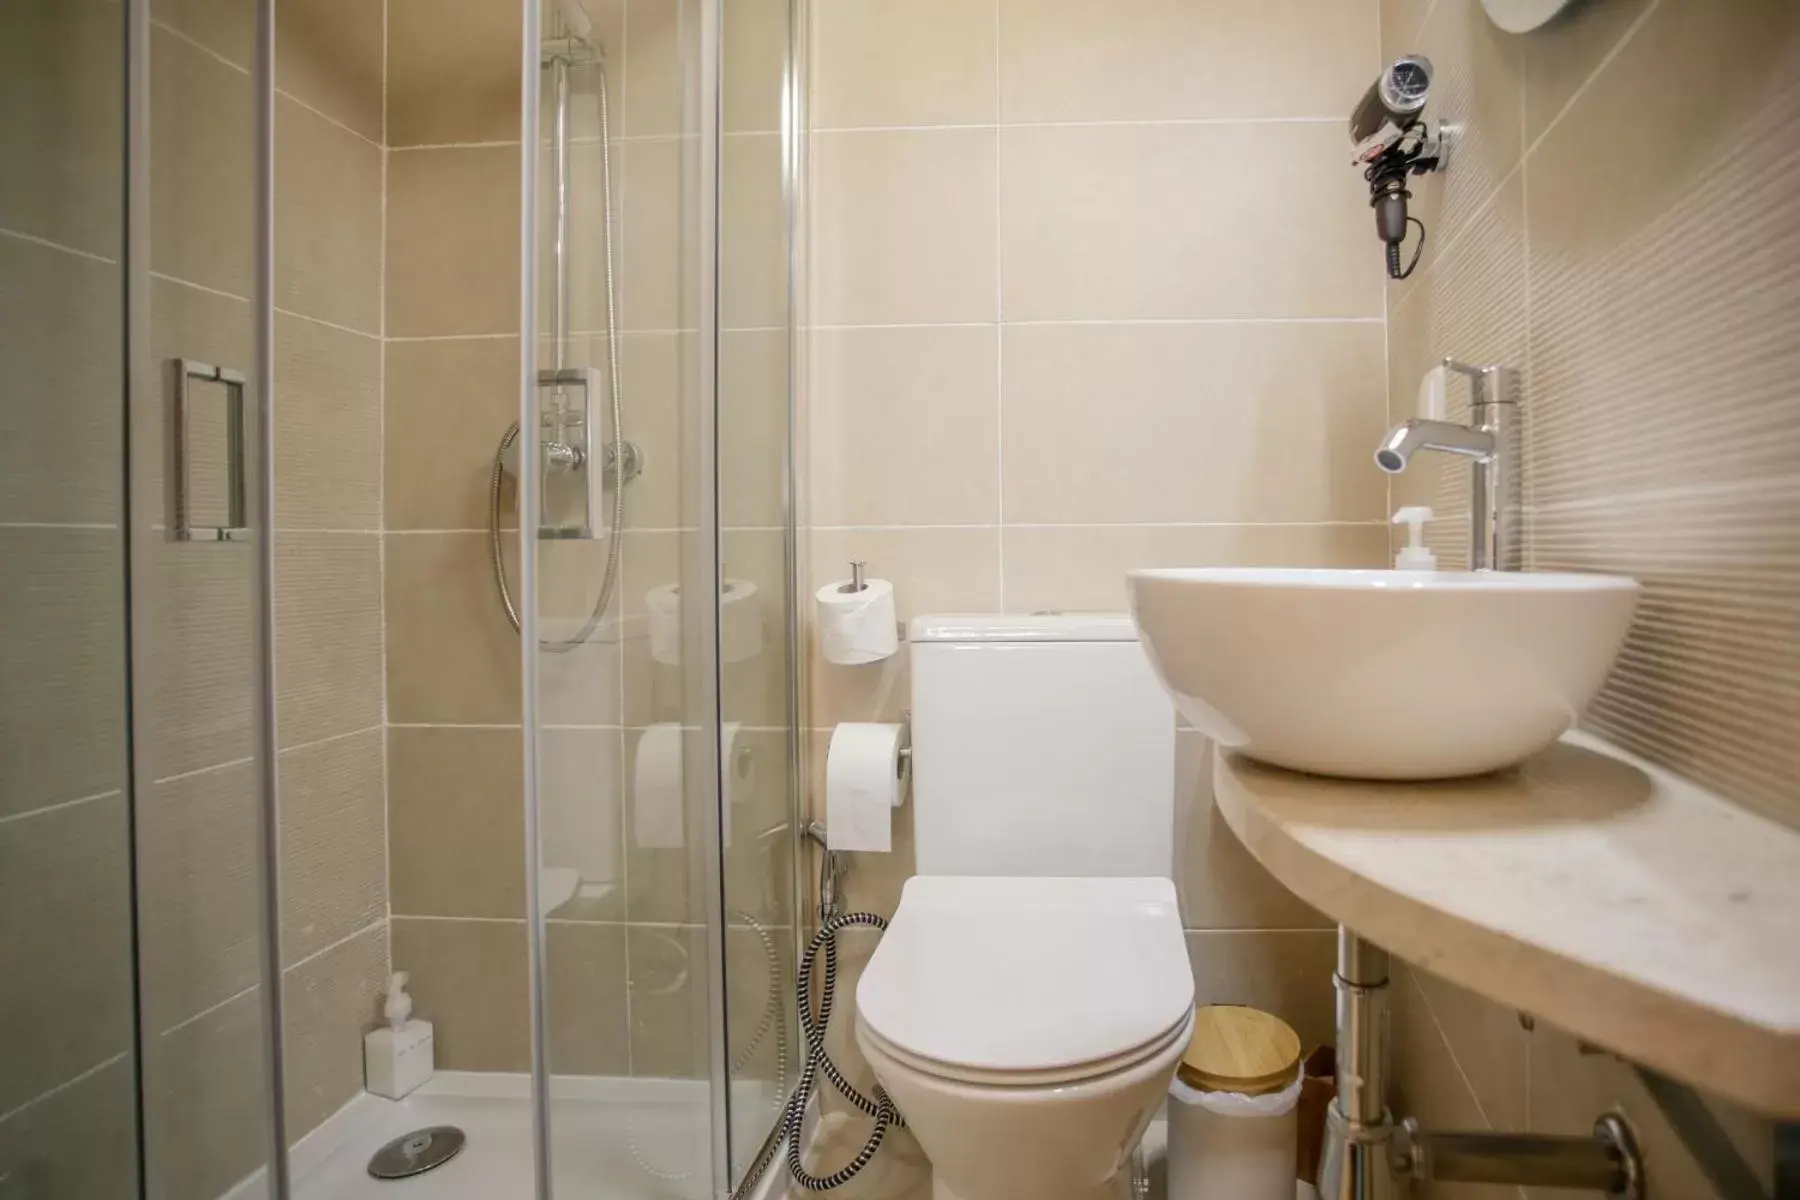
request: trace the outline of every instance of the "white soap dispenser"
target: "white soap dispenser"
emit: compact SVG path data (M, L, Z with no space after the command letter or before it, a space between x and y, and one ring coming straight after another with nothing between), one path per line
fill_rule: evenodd
M1409 526L1408 545L1399 551L1395 560L1395 569L1402 571L1436 571L1436 559L1434 554L1423 545L1423 527L1433 516L1433 509L1422 506L1409 506L1397 510L1392 517L1392 524L1405 524Z
M383 1011L388 1025L365 1035L365 1066L366 1088L371 1093L391 1099L401 1099L429 1080L434 1072L434 1037L432 1023L411 1019L412 1000L406 989L409 979L408 972L396 972L391 976Z

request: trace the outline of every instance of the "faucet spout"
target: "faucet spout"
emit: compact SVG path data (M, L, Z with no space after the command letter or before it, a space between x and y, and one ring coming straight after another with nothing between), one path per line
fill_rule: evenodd
M1488 461L1496 454L1497 442L1494 433L1487 428L1473 428L1451 422L1414 417L1393 428L1383 440L1375 454L1376 464L1387 473L1399 473L1406 469L1414 455L1421 450L1438 451Z

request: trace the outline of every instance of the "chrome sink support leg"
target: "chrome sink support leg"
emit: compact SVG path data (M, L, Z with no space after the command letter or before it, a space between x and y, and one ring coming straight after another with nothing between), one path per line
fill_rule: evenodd
M1413 1118L1397 1123L1386 1106L1390 1052L1389 980L1391 961L1387 952L1340 925L1335 976L1338 1065L1337 1093L1328 1111L1326 1142L1317 1186L1322 1200L1396 1200L1410 1193L1412 1180L1437 1180L1504 1185L1587 1189L1616 1200L1646 1200L1642 1157L1629 1127L1617 1114L1602 1115L1591 1138L1488 1132L1425 1132Z
M1338 936L1338 962L1334 977L1338 1058L1337 1094L1328 1110L1327 1137L1318 1186L1321 1200L1389 1200L1403 1193L1391 1167L1392 1149L1396 1127L1386 1107L1389 1034L1388 994L1390 961L1388 953L1340 925Z

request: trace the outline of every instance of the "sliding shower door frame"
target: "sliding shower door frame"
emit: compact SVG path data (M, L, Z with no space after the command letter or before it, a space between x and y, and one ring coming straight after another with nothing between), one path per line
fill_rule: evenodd
M159 1032L148 1027L143 982L144 911L138 889L145 870L138 812L155 783L135 729L161 697L141 685L155 679L151 650L158 633L149 586L156 577L156 544L173 534L171 514L140 512L140 480L150 474L150 455L166 458L165 374L155 355L152 310L152 0L125 0L123 127L125 134L124 258L125 366L122 513L128 549L126 718L133 867L133 980L136 1044L137 1141L140 1194L154 1199L167 1194L150 1119L154 1112L145 1055ZM253 289L254 363L248 379L254 395L254 439L246 464L252 588L256 846L258 850L258 987L264 1033L262 1055L267 1200L290 1200L292 1194L285 1104L280 816L277 771L275 620L275 389L274 384L275 0L241 0L255 9L251 80L253 120ZM220 540L220 552L238 553L244 542Z

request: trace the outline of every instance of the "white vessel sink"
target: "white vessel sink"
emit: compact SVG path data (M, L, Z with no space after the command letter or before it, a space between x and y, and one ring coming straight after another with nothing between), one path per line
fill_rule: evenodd
M1632 579L1599 575L1225 568L1140 570L1128 573L1132 613L1154 669L1191 724L1221 745L1278 766L1325 775L1394 780L1445 778L1493 771L1521 761L1561 736L1598 691L1627 633L1640 588Z

